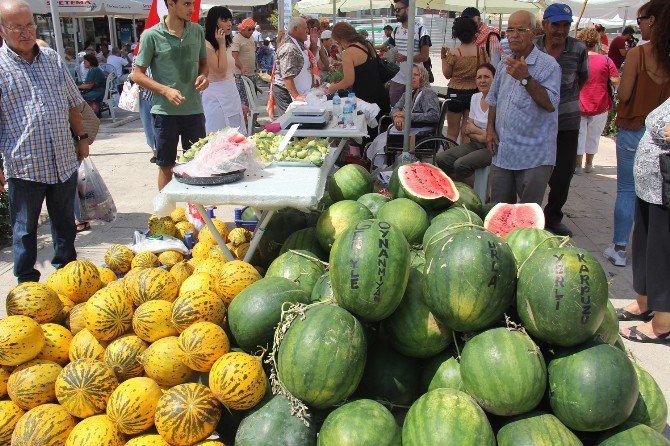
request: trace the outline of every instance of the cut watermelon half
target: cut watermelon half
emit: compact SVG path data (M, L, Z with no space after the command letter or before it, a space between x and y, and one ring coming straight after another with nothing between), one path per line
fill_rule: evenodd
M511 231L516 228L535 228L544 229L545 223L545 218L541 207L535 203L512 204L500 203L495 205L487 215L484 222L484 227L489 231L494 233L503 238Z
M399 185L404 197L408 198L427 209L439 209L447 207L459 199L460 194L454 183L449 176L436 166L427 163L415 162L398 167L398 175Z

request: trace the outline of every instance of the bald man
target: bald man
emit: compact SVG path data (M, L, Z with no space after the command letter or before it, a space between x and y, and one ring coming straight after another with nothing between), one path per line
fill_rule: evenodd
M38 46L36 42L36 27L30 6L22 0L3 0L0 4L0 34L6 43L0 49L0 71L4 74L0 83L0 148L2 152L3 168L0 172L0 191L5 191L7 183L13 236L14 273L19 282L39 281L40 273L35 267L37 248L37 227L42 204L45 200L51 223L54 253L51 263L56 269L77 258L74 243L76 232L74 217L74 202L77 183L78 162L89 155L88 135L84 131L78 108L84 101L60 57L51 49Z

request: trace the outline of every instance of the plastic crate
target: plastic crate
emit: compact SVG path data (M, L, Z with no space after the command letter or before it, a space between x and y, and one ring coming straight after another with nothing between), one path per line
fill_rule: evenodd
M234 220L236 227L246 229L252 232L254 231L258 223L258 220L243 220L242 215L248 206L241 208L235 208L234 213L235 220Z

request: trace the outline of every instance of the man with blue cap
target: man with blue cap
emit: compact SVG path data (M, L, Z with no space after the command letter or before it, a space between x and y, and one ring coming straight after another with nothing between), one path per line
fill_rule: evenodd
M562 207L567 201L571 179L574 173L580 125L580 103L579 98L580 90L587 80L589 75L588 62L588 53L584 43L569 36L573 16L571 8L567 4L554 3L547 7L543 16L544 35L535 38L537 48L555 58L562 70L560 94L560 104L558 110L558 126L556 162L549 184L550 191L545 209L545 228L555 234L572 236L572 231L562 223Z

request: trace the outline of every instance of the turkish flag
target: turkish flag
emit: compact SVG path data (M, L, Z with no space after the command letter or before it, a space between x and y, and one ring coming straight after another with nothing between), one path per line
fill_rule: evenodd
M168 12L165 0L153 0L148 17L145 23L145 30L157 24ZM198 23L200 10L201 0L194 0L194 11L191 17L191 22ZM135 49L134 54L137 55L140 46L139 41ZM137 39L141 39L141 35L140 37Z

